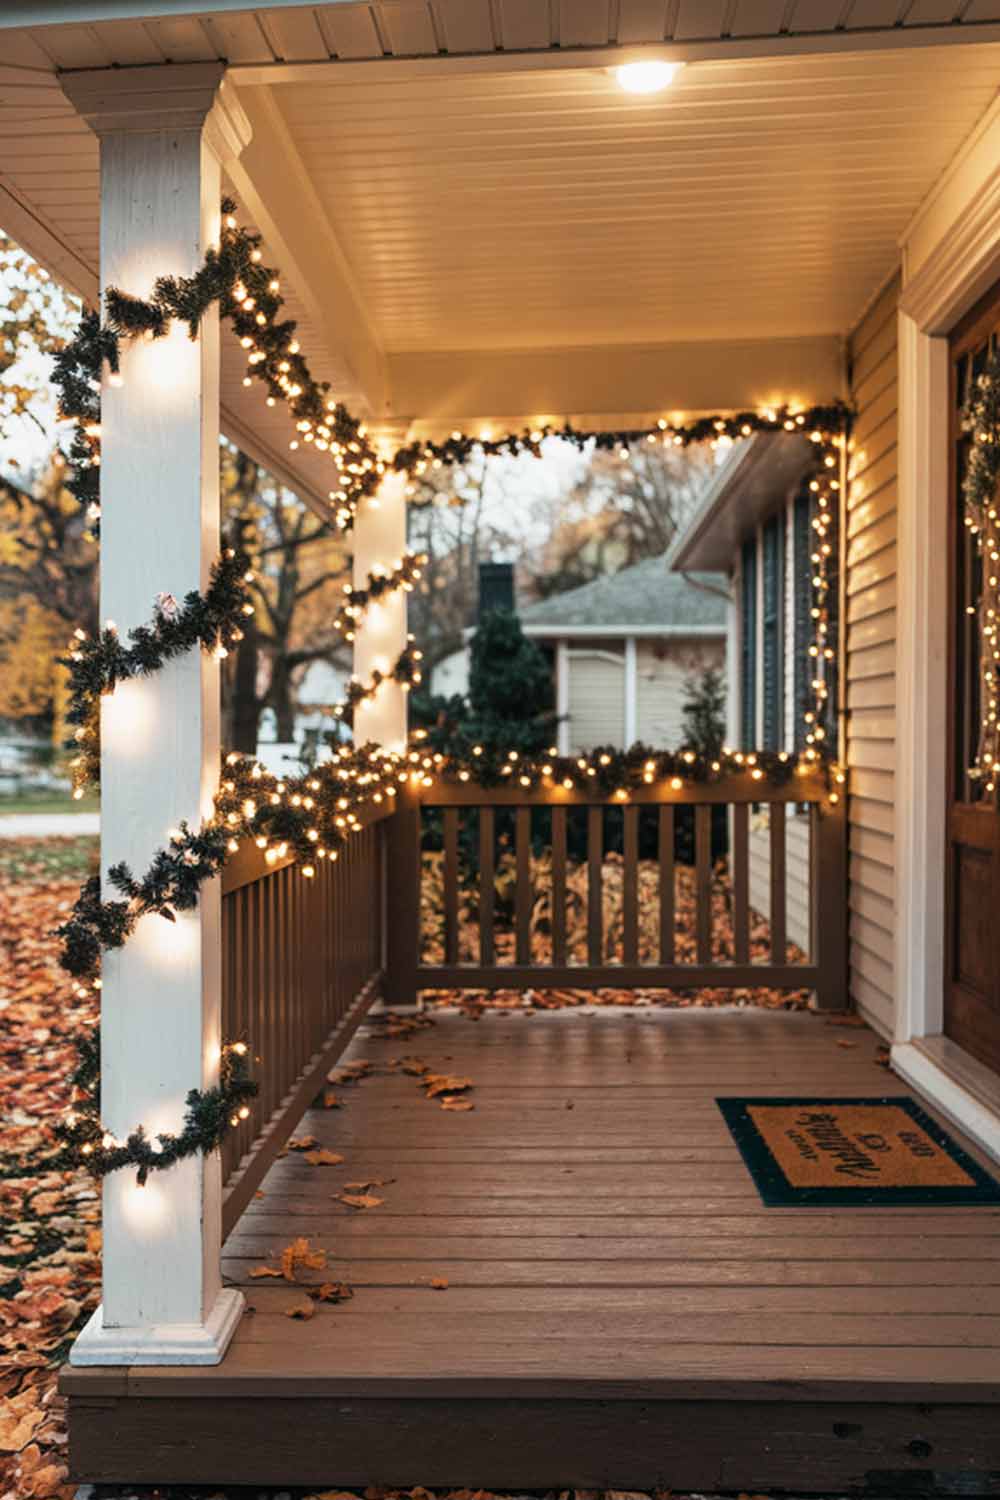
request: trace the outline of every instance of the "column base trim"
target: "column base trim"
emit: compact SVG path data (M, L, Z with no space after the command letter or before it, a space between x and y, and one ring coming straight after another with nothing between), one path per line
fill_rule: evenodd
M920 1041L894 1044L889 1057L894 1070L995 1161L1000 1161L1000 1113L990 1107L968 1087L930 1055Z
M219 1294L205 1322L201 1324L156 1324L143 1328L133 1326L106 1328L103 1322L103 1306L98 1307L77 1338L69 1354L69 1363L74 1366L131 1366L135 1365L176 1366L215 1365L221 1363L244 1310L244 1297L237 1289L224 1289Z

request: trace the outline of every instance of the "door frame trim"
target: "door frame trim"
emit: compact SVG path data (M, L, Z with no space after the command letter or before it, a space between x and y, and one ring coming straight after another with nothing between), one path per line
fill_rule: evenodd
M994 177L987 191L967 202L915 277L908 278L899 302L899 446L896 799L895 818L895 1020L892 1062L895 1069L992 1154L1000 1157L1000 1119L919 1043L942 1034L945 941L944 878L946 847L947 743L941 727L948 722L948 506L941 501L948 493L950 466L950 333L1000 274L1000 185Z

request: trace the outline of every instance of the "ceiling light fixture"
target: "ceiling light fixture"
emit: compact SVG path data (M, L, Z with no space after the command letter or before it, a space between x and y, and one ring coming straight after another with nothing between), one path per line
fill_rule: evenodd
M627 92L638 95L657 93L667 88L683 65L679 63L659 60L648 60L628 63L618 66L614 71L618 84Z

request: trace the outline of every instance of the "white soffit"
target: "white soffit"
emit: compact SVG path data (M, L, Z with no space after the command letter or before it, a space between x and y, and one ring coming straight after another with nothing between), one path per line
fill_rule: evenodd
M996 95L1000 47L991 46L690 64L663 95L626 97L604 69L414 76L395 82L361 82L364 74L330 70L315 84L285 84L272 88L297 150L350 262L386 352L519 349L782 337L845 332L897 261L899 233Z

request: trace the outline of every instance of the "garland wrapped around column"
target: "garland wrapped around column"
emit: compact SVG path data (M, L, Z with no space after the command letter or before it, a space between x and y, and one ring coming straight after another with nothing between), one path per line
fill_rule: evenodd
M968 609L977 615L980 650L978 669L980 689L980 724L974 760L967 770L971 779L982 782L985 793L994 794L1000 772L1000 587L1000 523L998 519L998 486L1000 482L1000 349L993 348L986 369L975 379L963 415L963 428L972 437L962 487L964 524L973 538L983 566L979 599Z

